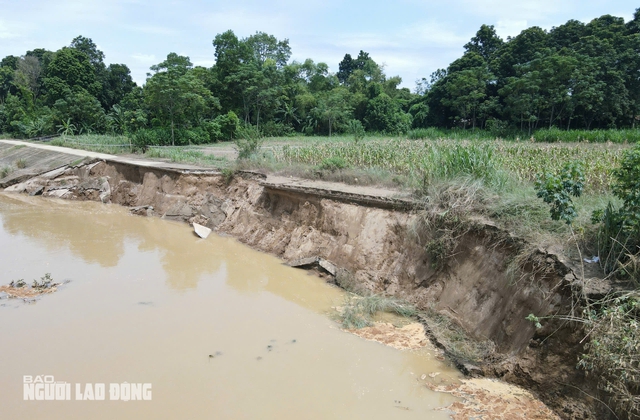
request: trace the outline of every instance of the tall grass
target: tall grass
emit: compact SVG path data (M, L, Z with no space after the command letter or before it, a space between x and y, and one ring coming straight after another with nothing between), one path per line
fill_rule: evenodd
M393 313L405 317L415 317L418 313L417 309L412 305L405 303L393 298L376 295L368 295L366 296L353 296L346 298L344 305L342 308L339 316L343 327L347 329L357 329L366 327L372 325L372 317L379 312L384 312Z
M128 153L132 153L131 144L128 137L119 135L104 135L84 134L86 135L70 136L63 135L50 141L50 145L66 147L92 151L100 153L117 154Z
M218 168L225 168L229 166L228 160L223 157L219 157L209 154L207 154L199 150L188 149L180 147L151 147L144 154L145 157L153 158L166 159L172 162L187 163L202 166L206 166Z
M640 141L640 130L634 129L618 129L604 130L600 129L590 130L563 130L553 127L549 129L539 129L533 135L533 139L537 142L547 142L551 143L560 142L580 142L603 143L609 142L618 144L631 143L635 143Z
M559 170L565 163L576 160L585 162L586 190L598 192L606 191L611 181L612 169L619 163L624 147L587 144L552 144L518 143L502 141L485 142L481 141L430 140L416 141L397 139L387 139L362 142L312 142L302 146L284 145L274 145L270 149L273 160L287 164L305 164L317 166L328 159L340 159L352 168L375 168L411 177L420 183L463 176L469 176L481 179L489 186L502 186L507 175L518 182L532 182L540 172Z
M640 141L640 130L634 129L605 129L583 130L562 130L555 127L538 129L532 135L516 130L504 130L500 132L489 130L479 130L445 129L433 127L414 129L407 134L407 138L414 140L424 139L435 140L442 139L465 140L493 140L497 138L514 141L526 140L526 141L550 143L574 143L578 142L601 143L614 143L618 144L635 143Z

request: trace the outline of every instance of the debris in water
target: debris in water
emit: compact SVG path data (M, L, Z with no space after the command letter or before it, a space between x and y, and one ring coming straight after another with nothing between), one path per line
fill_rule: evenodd
M331 262L323 258L317 256L313 256L315 257L304 258L289 262L286 264L292 267L305 268L309 268L317 266L323 269L328 273L335 277L337 273L337 266Z
M259 361L260 360L262 360L262 358L263 357L259 356L255 359Z
M427 387L437 392L448 393L461 399L444 408L437 409L451 411L453 420L465 420L472 418L480 413L486 413L495 412L496 407L500 407L500 419L526 420L559 420L559 417L529 392L519 387L492 379L482 378L464 379L457 383L445 385L434 385L427 383Z
M267 347L268 351L270 351L274 348L273 347L272 345L268 345Z
M144 305L149 306L153 305L153 302L151 301L142 301L137 303L140 305Z
M193 225L194 230L197 235L201 238L206 239L209 235L211 233L211 229L199 224L194 222Z
M292 343L296 343L297 341L298 340L294 339L293 338Z
M34 303L36 297L41 295L55 292L61 283L55 283L49 272L42 277L40 281L34 279L31 287L22 279L15 281L11 281L9 285L0 286L0 293L2 297L23 299L24 303Z
M368 340L375 341L401 350L408 349L416 349L426 347L432 347L425 333L424 328L420 323L412 323L399 328L390 323L376 322L371 326L358 329L346 330L352 333Z

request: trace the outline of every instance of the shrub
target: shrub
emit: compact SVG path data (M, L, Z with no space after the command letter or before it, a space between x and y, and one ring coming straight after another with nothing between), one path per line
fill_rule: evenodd
M269 121L259 127L264 137L288 137L296 135L294 128L289 124L279 122Z
M348 126L348 132L354 136L354 140L356 144L361 140L363 139L365 135L365 131L363 126L361 122L358 120L353 120L349 121Z
M232 111L229 111L227 114L216 117L213 122L219 126L220 136L215 138L211 138L212 141L226 141L233 140L235 137L239 127L240 121L236 114Z
M222 128L219 121L214 120L212 121L207 121L203 122L201 126L203 130L205 130L207 134L208 138L210 142L216 142L221 141L225 139L222 133Z
M600 222L598 247L600 258L607 273L616 272L640 284L640 273L637 262L640 255L640 144L625 152L619 168L613 171L614 179L612 189L615 196L622 200L622 206L616 210L610 202L605 209L593 213L592 218L593 223Z
M150 146L171 145L171 134L170 130L158 127L154 128L137 130L131 137L132 145L136 148L144 150Z
M13 170L12 168L8 166L5 166L0 169L0 178L4 178L10 174Z
M345 169L348 165L344 159L340 157L330 157L332 158L327 158L322 161L319 166L319 169L334 172L337 170Z
M631 294L606 298L604 302L599 302L599 309L588 312L586 319L589 327L591 340L585 347L586 352L581 357L578 365L598 376L598 387L608 393L613 407L623 418L635 419L640 417L640 391L638 386L640 379L640 330L640 296Z
M263 140L262 134L257 127L250 125L241 126L238 131L237 137L234 142L236 149L238 152L238 159L248 159L259 150L262 144Z
M554 174L547 172L537 178L535 185L538 197L551 206L550 212L553 220L564 220L569 226L577 215L571 196L578 197L582 194L584 186L584 177L582 164L575 162L570 162L564 166L560 174Z

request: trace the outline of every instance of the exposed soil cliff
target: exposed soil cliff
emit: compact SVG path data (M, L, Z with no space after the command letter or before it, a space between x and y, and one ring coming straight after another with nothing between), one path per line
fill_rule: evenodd
M407 208L407 202L389 199L380 200L305 189L292 190L265 183L257 176L246 174L229 179L219 173L147 168L123 163L99 161L74 167L65 167L12 186L6 190L78 200L94 200L131 207L132 213L195 222L235 237L254 248L274 254L287 261L308 257L322 257L349 273L356 284L376 292L400 297L424 308L446 315L475 338L495 342L495 351L484 364L473 364L466 360L459 360L460 365L472 374L495 376L526 387L536 393L564 419L606 418L607 413L598 402L584 395L596 393L582 372L575 368L584 333L569 324L551 321L538 331L526 318L531 312L539 316L570 313L574 280L571 272L557 257L542 250L533 253L521 268L526 275L516 282L508 269L516 254L522 251L524 244L490 224L475 221L457 236L452 255L443 266L425 246L431 240L429 227L422 223L418 213Z

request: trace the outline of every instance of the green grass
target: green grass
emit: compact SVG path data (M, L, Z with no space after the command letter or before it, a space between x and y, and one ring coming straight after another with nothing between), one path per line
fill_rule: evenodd
M12 171L13 173L13 168L9 166L5 166L1 168L0 169L0 178L4 178L8 176Z
M448 354L459 361L481 362L486 360L495 351L495 346L493 342L489 340L480 340L472 338L466 333L464 329L455 323L448 317L432 309L428 309L419 316L429 335L439 343L445 347Z
M213 155L205 153L199 150L189 149L182 147L150 147L143 156L151 158L167 159L173 162L194 164L194 165L219 168L225 168L229 167L229 161L223 157L217 157Z
M530 135L521 131L511 129L500 132L494 132L490 130L481 130L443 129L430 127L412 130L407 135L407 139L418 140L424 139L435 140L445 139L454 140L491 140L500 139L512 141L527 141L543 143L574 143L578 142L599 143L614 143L618 144L635 143L640 141L640 130L634 129L615 129L605 130L601 129L587 130L561 130L555 127L538 129Z
M67 136L63 136L53 139L48 144L52 145L92 151L100 153L115 154L131 153L132 149L128 137L116 135L101 135L87 134L89 135Z
M346 329L358 329L373 325L373 316L380 312L384 312L396 314L403 317L413 317L417 316L418 312L414 306L396 299L377 295L368 295L364 296L350 296L346 298L339 315L342 326Z

